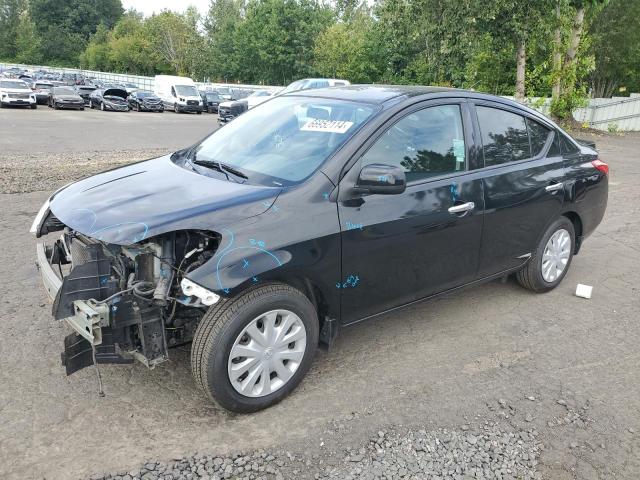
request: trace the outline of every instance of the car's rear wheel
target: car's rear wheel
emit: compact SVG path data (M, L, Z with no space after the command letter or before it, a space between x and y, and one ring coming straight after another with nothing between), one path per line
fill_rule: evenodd
M562 281L570 266L573 255L575 243L575 233L573 224L568 218L561 216L549 226L542 237L540 242L527 264L516 275L519 283L524 287L535 292L545 292L554 288Z
M104 104L102 101L100 104L100 110L103 111L105 110Z
M194 337L191 354L192 371L197 385L213 400L228 410L243 413L258 411L277 403L285 397L299 384L311 365L318 341L318 325L316 312L310 301L298 290L283 284L272 284L250 289L234 299L221 301L210 308L199 324Z

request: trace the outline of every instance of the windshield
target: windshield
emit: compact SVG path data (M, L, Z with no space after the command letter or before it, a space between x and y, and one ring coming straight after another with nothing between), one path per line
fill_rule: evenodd
M187 85L177 85L174 87L177 94L181 96L199 96L199 94L195 86Z
M205 95L208 101L209 100L217 100L219 99L219 95L216 93L206 93Z
M266 91L262 90L264 91L257 91L251 94L250 96L253 97L270 96L270 92Z
M49 84L41 83L36 83L35 86L35 88L45 90L49 90L53 88L53 85Z
M374 106L338 100L300 97L282 97L270 101L268 106L259 106L238 117L200 143L191 154L191 161L221 162L238 170L249 177L249 182L274 186L291 185L306 179L332 154L354 134L358 129L374 112Z
M142 98L155 97L155 95L151 92L147 92L139 91L136 93L138 98Z
M20 81L8 81L4 80L6 81L0 81L0 88L17 89L27 89L28 87L24 82Z

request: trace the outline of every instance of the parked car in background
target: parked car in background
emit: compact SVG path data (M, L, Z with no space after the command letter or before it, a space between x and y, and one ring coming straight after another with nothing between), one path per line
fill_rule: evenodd
M25 106L36 110L37 104L36 95L26 83L21 80L6 78L4 79L0 79L0 108L3 108L7 106Z
M93 85L78 85L74 87L79 96L81 96L86 106L89 106L89 99L90 95L93 91L97 89L97 87Z
M248 110L272 98L276 94L272 91L266 90L257 90L250 95L246 98L247 102Z
M128 94L130 94L140 89L139 88L137 85L136 85L132 83L124 83L122 86L124 87Z
M69 109L67 108L83 110L85 105L83 98L77 93L74 87L70 86L54 86L49 93L48 106L55 109Z
M201 91L200 93L203 103L203 109L209 113L218 113L219 104L223 101L217 91Z
M582 145L541 114L514 101L470 91L430 87L359 86L314 90L279 96L245 114L188 149L95 175L59 189L43 204L30 229L38 237L52 233L49 244L37 243L37 263L48 294L56 299L52 314L75 330L64 341L63 362L68 374L95 363L125 363L138 359L151 368L169 359L168 347L192 341L190 359L195 382L208 397L233 412L254 412L281 401L299 384L311 366L318 344L331 345L341 329L408 305L512 274L524 288L541 294L559 286L584 241L600 224L608 202L608 168L595 149Z
M46 105L48 102L49 96L51 91L54 86L51 82L44 80L36 80L32 85L32 89L36 97L37 104Z
M137 111L147 111L164 112L164 106L162 100L152 92L140 90L138 90L131 93L127 99L130 109Z
M244 100L240 100L226 101L219 104L218 111L218 121L221 126L227 123L246 112L248 109L248 104L246 99Z
M9 69L3 70L2 75L8 78L16 78L20 75L24 74L25 72L24 70L18 67L10 67Z
M232 93L229 87L215 87L215 90L219 95L223 101L235 100L233 99Z
M237 100L241 100L248 97L249 96L253 93L253 90L246 88L233 88L229 89L231 90L232 99Z
M125 89L118 88L100 88L102 89L97 89L92 92L89 97L89 105L91 109L97 108L103 111L129 111L129 107L127 100L128 95Z
M165 75L155 75L154 93L163 101L165 109L172 109L175 113L188 112L194 112L201 115L203 109L203 102L195 83L191 78L185 77Z
M349 81L340 79L318 78L310 78L294 81L278 93L282 95L296 91L307 90L338 86L346 86L351 85Z

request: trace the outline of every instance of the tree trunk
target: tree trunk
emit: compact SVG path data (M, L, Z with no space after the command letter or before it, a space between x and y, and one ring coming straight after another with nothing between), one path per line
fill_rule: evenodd
M559 98L561 91L561 79L560 74L562 67L562 55L561 51L562 47L561 20L560 0L556 0L556 26L554 35L553 68L554 75L552 89L552 98L555 99Z
M515 96L516 100L521 102L524 101L525 95L525 77L526 57L525 40L521 39L518 44L517 57L517 68L516 77Z
M583 5L582 7L577 8L573 23L569 41L569 45L565 57L564 68L569 71L573 66L577 52L581 39L584 21L585 9ZM572 91L575 85L571 84L572 85L564 85L562 89L566 92Z

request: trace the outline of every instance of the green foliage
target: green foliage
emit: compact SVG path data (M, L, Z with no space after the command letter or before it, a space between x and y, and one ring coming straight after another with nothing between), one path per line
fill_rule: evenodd
M301 77L318 76L345 78L355 83L431 84L473 89L501 95L514 95L516 83L516 51L525 51L525 88L528 97L550 97L554 84L562 87L551 108L555 116L568 119L572 110L585 102L590 87L597 95L610 95L620 86L629 91L640 91L640 0L391 0L335 0L212 0L204 18L192 7L182 14L165 11L147 18L134 11L122 12L121 0L0 0L0 57L4 60L55 65L78 65L90 69L148 75L163 73L188 75L198 80L275 84L284 85ZM553 43L558 32L559 44Z
M609 97L614 94L621 95L640 91L640 0L611 0L591 26L590 30L592 39L590 53L595 59L595 68L589 79L595 97ZM620 86L624 89L621 93Z

